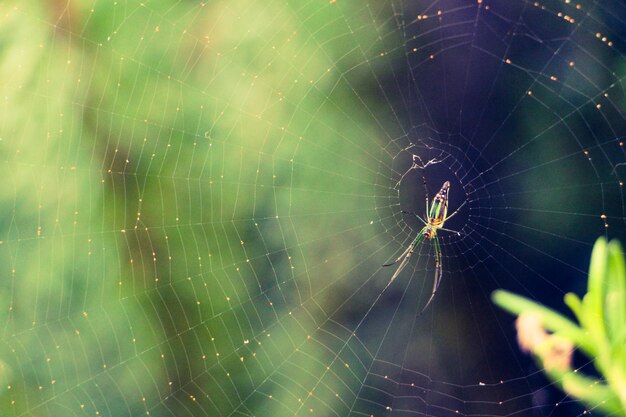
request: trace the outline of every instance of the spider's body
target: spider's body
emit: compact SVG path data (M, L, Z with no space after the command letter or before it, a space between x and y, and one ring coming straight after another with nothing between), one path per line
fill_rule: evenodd
M448 201L450 185L449 181L445 181L439 191L434 198L431 204L429 204L428 193L426 193L426 216L423 220L419 215L415 214L418 219L425 225L411 243L399 257L394 261L382 266L390 266L402 261L386 286L391 284L406 266L417 245L421 243L425 238L433 242L435 258L435 275L432 293L428 301L421 311L423 312L433 299L435 295L439 285L442 272L442 259L440 246L437 234L438 230L451 231L443 228L445 221L455 215L465 202L449 216L447 215L448 207Z
M440 190L434 198L430 208L430 211L427 216L427 223L424 232L424 236L428 239L433 239L436 235L438 229L442 228L447 217L448 203L448 194L450 186L449 181L446 181L442 186Z

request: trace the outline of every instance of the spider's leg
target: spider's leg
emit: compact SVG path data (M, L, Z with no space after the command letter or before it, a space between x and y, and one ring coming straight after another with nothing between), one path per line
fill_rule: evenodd
M396 263L401 260L403 260L398 267L388 283L385 287L385 289L390 285L406 266L413 252L415 247L421 242L424 236L425 228L423 228L412 242L407 248L394 262L383 265L383 267L390 266Z
M418 316L422 314L432 302L435 296L441 281L442 273L442 260L441 251L438 238L436 236L432 239L434 240L435 262L436 260L435 271L435 275L434 279L432 292L426 304L422 309L418 315Z
M423 174L422 175L422 179L425 190L425 198L426 204L425 209L426 211L425 218L428 218L429 206L429 198L428 189L427 185L426 180Z
M442 161L435 159L429 160L425 165L420 156L413 154L413 164L411 168L412 169L418 168L422 171L421 175L425 190L426 204L426 214L425 218L428 218L429 203L428 190L426 180L423 174L423 170L429 165L438 163ZM420 161L420 165L416 163L416 159Z
M461 208L467 203L467 200L465 200L454 212L447 216L446 217L444 220L444 222L446 221L458 213Z
M400 256L394 261L390 263L384 264L381 266L385 267L393 265L405 257L410 256L411 249L422 240L426 228L422 228L416 237L412 242Z
M413 252L414 247L412 244L409 249L410 249L405 257L383 290L384 291L396 278L406 266L408 263Z
M403 214L410 214L414 215L425 225L429 224L421 217L416 213L418 212L414 212L402 211Z
M400 256L392 262L381 265L384 267L391 266L395 264L401 260L401 259L406 258L413 246L413 241Z
M453 230L444 228L439 228L439 230L441 230L452 233L456 234L460 236L460 232L458 231Z

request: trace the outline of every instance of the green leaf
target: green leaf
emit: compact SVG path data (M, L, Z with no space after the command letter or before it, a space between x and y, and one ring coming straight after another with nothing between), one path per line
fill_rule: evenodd
M588 286L588 294L596 294L597 302L601 302L597 295L602 293L602 281L605 274L606 264L607 244L605 238L599 238L594 245L592 253L589 273Z
M606 286L605 279L607 268L607 241L603 238L598 238L595 244L592 253L588 281L588 292L583 298L580 319L581 326L586 330L589 336L588 340L592 341L593 350L589 353L596 359L594 364L599 371L603 373L608 369L609 363L609 348L606 338L606 331L604 321L604 310L605 290Z
M603 238L599 238L594 246L589 272L588 291L582 299L572 293L565 294L564 301L572 311L580 323L580 327L562 315L526 298L501 290L495 291L492 296L494 303L516 315L527 312L533 312L540 316L543 327L559 336L570 340L592 359L595 366L602 375L601 379L592 378L570 370L546 369L544 370L552 380L562 385L565 392L585 403L590 409L604 412L610 415L626 417L626 269L624 257L620 244L615 241L609 243ZM544 360L541 353L534 351L535 358L540 361Z
M615 412L621 408L619 400L613 391L606 385L602 383L597 379L588 377L576 372L567 372L559 375L552 373L551 377L559 382L567 393L577 398L587 405L590 409L603 412L615 416ZM618 415L624 415L623 413Z
M626 346L623 340L613 345L613 349L611 353L611 362L612 366L607 376L607 380L621 401L624 412L626 415Z
M564 297L564 301L565 303L575 315L579 322L581 321L582 311L582 302L580 298L576 294L572 293L567 293Z
M603 338L604 332L602 326L600 325L603 314L604 287L603 283L605 275L607 263L607 244L605 238L599 238L596 242L593 249L590 266L588 281L588 289L587 293L583 298L583 308L581 318L581 323L597 338Z
M492 299L494 303L509 312L518 315L524 312L533 312L539 314L541 318L543 327L552 332L557 332L562 336L569 339L575 344L586 350L590 347L581 328L569 319L554 311L544 306L529 299L504 290L497 290L492 293Z
M622 249L618 242L613 241L608 244L608 262L605 280L606 284L605 311L605 317L607 334L610 340L614 343L618 340L622 344L626 330L626 274Z

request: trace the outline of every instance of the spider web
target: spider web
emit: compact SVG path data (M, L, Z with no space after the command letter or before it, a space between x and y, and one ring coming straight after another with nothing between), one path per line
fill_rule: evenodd
M84 1L80 2L2 3L0 140L4 186L0 254L2 273L0 288L0 414L10 416L527 416L594 415L560 392L516 346L512 318L494 307L488 296L496 288L506 288L560 309L565 292L584 292L590 247L598 236L624 237L624 73L626 7L621 2L492 0L366 1ZM424 241L397 279L385 289L394 270L380 266L402 252L424 225L401 211L425 213L425 196L433 197L444 181L450 181L450 212L462 207L441 232L442 281L432 305L419 314L431 292L435 272L433 244ZM415 154L429 165L410 170Z

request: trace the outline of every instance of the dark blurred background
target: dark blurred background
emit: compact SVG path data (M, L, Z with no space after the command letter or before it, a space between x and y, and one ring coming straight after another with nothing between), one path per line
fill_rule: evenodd
M492 305L489 295L497 287L517 292L562 311L565 292L584 293L590 248L598 236L623 239L626 214L622 181L626 175L624 95L626 8L623 2L490 0L384 1L321 0L303 1L8 1L0 3L0 168L4 182L0 222L0 416L396 416L433 415L573 416L587 411L550 384L533 361L517 349L512 318ZM385 290L394 269L380 266L401 253L423 225L401 210L425 213L425 195L433 196L445 181L450 181L450 212L462 208L445 226L459 233L440 231L444 278L432 305L419 315L432 290L435 264L433 242L421 244L403 273ZM410 170L415 154L429 166ZM592 373L582 356L575 364Z

